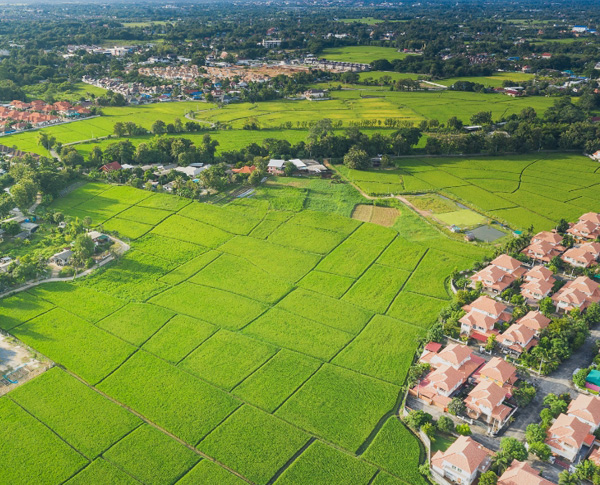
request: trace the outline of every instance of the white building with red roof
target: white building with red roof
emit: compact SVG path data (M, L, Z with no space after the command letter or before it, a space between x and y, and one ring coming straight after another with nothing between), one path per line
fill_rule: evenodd
M548 430L545 442L550 448L551 452L564 458L570 461L574 461L584 445L591 446L594 442L595 438L593 434L590 434L590 427L575 416L569 416L561 413Z
M495 266L517 278L523 276L526 271L521 262L514 258L506 254L502 254L494 259L490 264Z
M474 289L479 281L483 286L483 287L493 292L500 293L510 287L516 280L514 276L493 265L488 265L487 267L481 270L470 277L471 281L471 285Z
M553 258L561 255L565 248L561 246L555 246L550 243L545 241L540 242L532 243L524 249L523 249L521 253L532 259L537 261L548 262Z
M600 213L588 212L590 213L583 214L579 219L579 221L570 227L567 232L579 240L593 240L600 236Z
M528 281L523 284L520 289L521 294L526 300L539 301L549 296L552 291L554 286L551 282L543 280L538 280L534 281Z
M547 317L538 311L530 311L524 316L517 320L517 323L524 325L534 330L536 336L539 336L540 332L544 329L551 323L551 319Z
M448 480L465 485L470 485L477 479L480 474L488 470L491 464L492 451L486 448L469 437L464 436L460 436L445 452L439 451L432 456L431 461L431 465L432 471Z
M514 323L507 330L497 337L497 341L500 346L502 346L505 352L517 354L519 355L524 352L529 350L538 343L535 337L535 331L528 327L518 323Z
M600 397L591 395L579 394L577 398L570 403L567 411L567 415L576 417L581 421L589 426L592 433L600 427Z
M556 306L558 310L567 311L577 308L583 310L588 307L591 303L596 303L600 302L600 285L589 277L581 276L567 283L555 294L552 297L553 302Z
M556 232L552 231L543 231L538 233L532 237L531 242L534 243L540 243L545 242L550 244L555 247L561 246L563 237Z
M470 391L464 402L467 408L467 414L474 419L482 419L491 426L496 431L502 428L506 423L516 408L511 408L503 404L506 397L506 390L502 387L491 381L482 381Z
M499 357L493 357L482 367L473 376L476 382L492 382L506 389L507 395L512 388L512 386L518 379L516 367Z
M494 330L495 323L506 322L510 320L511 315L507 310L507 306L487 296L483 295L470 304L463 307L463 310L468 313L459 319L461 326L461 334L467 335L480 340L485 341L490 334L499 332Z
M568 250L562 255L561 259L571 265L576 267L587 268L596 264L597 264L600 257L600 243L586 243Z
M554 485L552 482L540 476L540 472L536 470L526 462L520 462L514 459L511 464L499 478L498 477L497 485Z

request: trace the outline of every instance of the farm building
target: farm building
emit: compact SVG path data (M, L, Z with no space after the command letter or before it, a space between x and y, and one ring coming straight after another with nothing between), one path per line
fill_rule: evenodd
M73 256L73 252L69 249L65 249L65 250L55 254L50 258L50 262L55 264L59 266L65 266L69 263Z

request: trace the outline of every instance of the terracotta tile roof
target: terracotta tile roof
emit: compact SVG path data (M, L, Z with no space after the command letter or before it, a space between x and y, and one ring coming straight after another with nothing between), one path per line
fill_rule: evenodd
M460 436L445 452L439 451L432 457L432 465L443 470L443 463L446 462L470 475L474 473L483 465L484 465L494 453L469 437L464 436Z
M559 256L564 249L562 246L555 246L548 242L542 241L543 242L532 243L521 252L531 258L548 262L555 256Z
M480 378L498 382L504 384L508 383L511 384L517 380L515 367L499 357L494 357L480 370L479 374Z
M502 291L509 287L515 280L515 277L496 266L490 265L473 275L470 279L474 282L481 281L484 286L498 291Z
M459 319L459 322L473 329L484 329L484 331L491 331L498 320L494 318L474 310L471 311Z
M569 263L575 262L573 263L586 267L590 266L596 262L597 255L582 246L580 247L574 247L568 250L562 255L561 259Z
M244 166L238 169L232 169L232 172L237 173L246 174L250 174L256 170L258 168L257 167L253 165L251 166Z
M546 443L550 446L557 449L563 449L563 445L566 444L579 450L588 438L590 429L588 425L584 423L574 416L569 416L565 414L560 414L549 429L547 435Z
M106 164L101 167L101 170L105 172L109 172L119 170L121 169L121 166L119 162L114 161Z
M471 357L472 351L469 347L465 345L455 344L449 344L445 349L438 353L438 358L454 366L459 366L464 362Z
M521 462L514 460L506 471L498 479L497 485L552 485L554 483L540 476L539 472L534 469L526 462Z
M451 366L443 365L431 372L426 378L430 385L437 390L440 389L446 392L449 392L453 390L458 386L465 382L465 379L462 373Z
M532 237L532 243L542 242L546 242L556 246L562 244L562 236L556 232L546 231L542 231Z
M526 272L524 276L526 281L533 280L539 280L550 281L554 282L553 273L552 271L543 265L537 265Z
M584 214L579 218L579 221L589 221L597 225L600 225L600 213L589 212Z
M577 237L590 238L596 238L600 233L598 229L598 224L590 221L581 221L568 228L567 232Z
M596 282L590 278L586 276L580 276L565 285L566 286L577 289L582 292L589 296L596 296L600 297L600 284Z
M470 308L473 309L482 311L491 315L495 315L496 317L500 317L502 313L507 310L507 306L487 296L482 295L470 304Z
M491 264L505 270L511 274L518 270L522 268L522 263L516 259L511 257L506 254L502 254L494 259Z
M526 348L527 346L535 336L535 331L526 326L521 324L515 323L510 326L507 330L498 337L498 340L501 344L511 346L516 342L520 348Z
M484 406L492 410L502 403L506 396L506 390L494 382L488 381L482 381L473 388L465 400L465 402L469 407L480 408L480 406Z
M536 281L529 281L521 286L521 292L524 297L529 298L536 299L540 299L546 296L552 291L553 285L550 281L538 280Z
M530 311L524 316L520 319L517 322L530 328L537 332L538 332L547 327L550 323L551 319L545 316L539 311Z
M577 417L586 421L592 423L596 426L600 426L600 397L581 394L579 394L577 398L570 403L567 412L568 415Z

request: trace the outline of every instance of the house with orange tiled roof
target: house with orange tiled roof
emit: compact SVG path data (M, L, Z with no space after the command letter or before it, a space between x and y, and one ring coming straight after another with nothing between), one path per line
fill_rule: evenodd
M584 214L580 217L578 222L573 225L566 231L578 240L594 240L600 236L600 213L589 212L589 213Z
M482 381L470 391L464 401L467 409L468 416L474 419L481 419L491 426L494 431L500 430L507 422L510 417L516 409L503 404L506 397L506 390L494 382L490 381Z
M595 432L600 426L600 397L591 395L579 394L577 398L570 403L566 414L577 418L590 427L590 432Z
M471 285L474 289L479 281L485 288L496 293L500 293L510 287L516 280L514 276L506 272L494 265L490 264L485 268L476 273L470 277L471 281Z
M476 382L493 382L502 387L509 387L513 385L518 379L516 367L499 357L492 357L474 376Z
M251 166L244 166L240 168L232 169L233 174L234 173L241 174L250 174L254 172L257 168L257 167L253 165Z
M439 451L432 456L431 461L431 468L433 472L448 480L465 485L469 485L475 482L479 475L489 469L493 452L469 437L464 436L460 436L445 452Z
M531 240L532 243L537 243L546 242L554 246L561 246L563 237L556 232L552 231L542 231L533 236Z
M463 306L463 310L467 313L459 319L461 326L461 334L469 336L479 340L484 341L493 333L499 333L493 328L497 323L510 321L511 315L507 310L507 306L485 295L483 295L470 304Z
M526 271L521 262L514 258L506 254L502 254L495 258L490 264L495 266L518 279L523 276Z
M580 276L574 280L566 283L557 293L551 297L558 310L567 311L577 308L584 310L592 303L596 303L600 302L600 285L596 282L588 277L584 276Z
M511 464L499 478L498 477L497 485L552 485L554 483L540 476L540 472L536 470L526 462L520 462L514 459Z
M516 323L514 323L505 331L497 337L497 342L502 348L504 352L511 353L519 355L524 352L529 350L538 343L535 337L535 331L524 325Z
M552 291L554 286L551 282L543 280L527 281L521 286L520 291L522 296L527 300L539 301L549 296Z
M524 325L534 330L536 336L539 336L539 333L551 323L551 319L547 317L538 311L531 311L517 321L517 323Z
M545 442L550 448L551 452L564 458L570 461L574 461L582 449L584 445L590 447L593 445L595 438L593 434L590 434L590 427L575 416L569 416L561 413L548 430Z
M587 268L598 263L598 259L600 258L600 243L587 243L572 248L568 250L562 255L561 259L571 265L577 267Z
M537 261L548 262L553 258L561 255L564 250L563 246L555 246L545 241L540 242L532 243L520 252L530 258Z

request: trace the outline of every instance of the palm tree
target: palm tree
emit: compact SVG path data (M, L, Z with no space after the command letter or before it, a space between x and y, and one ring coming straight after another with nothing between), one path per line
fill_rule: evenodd
M568 470L565 470L559 474L559 485L580 485L581 481L580 480L575 474L571 474Z

